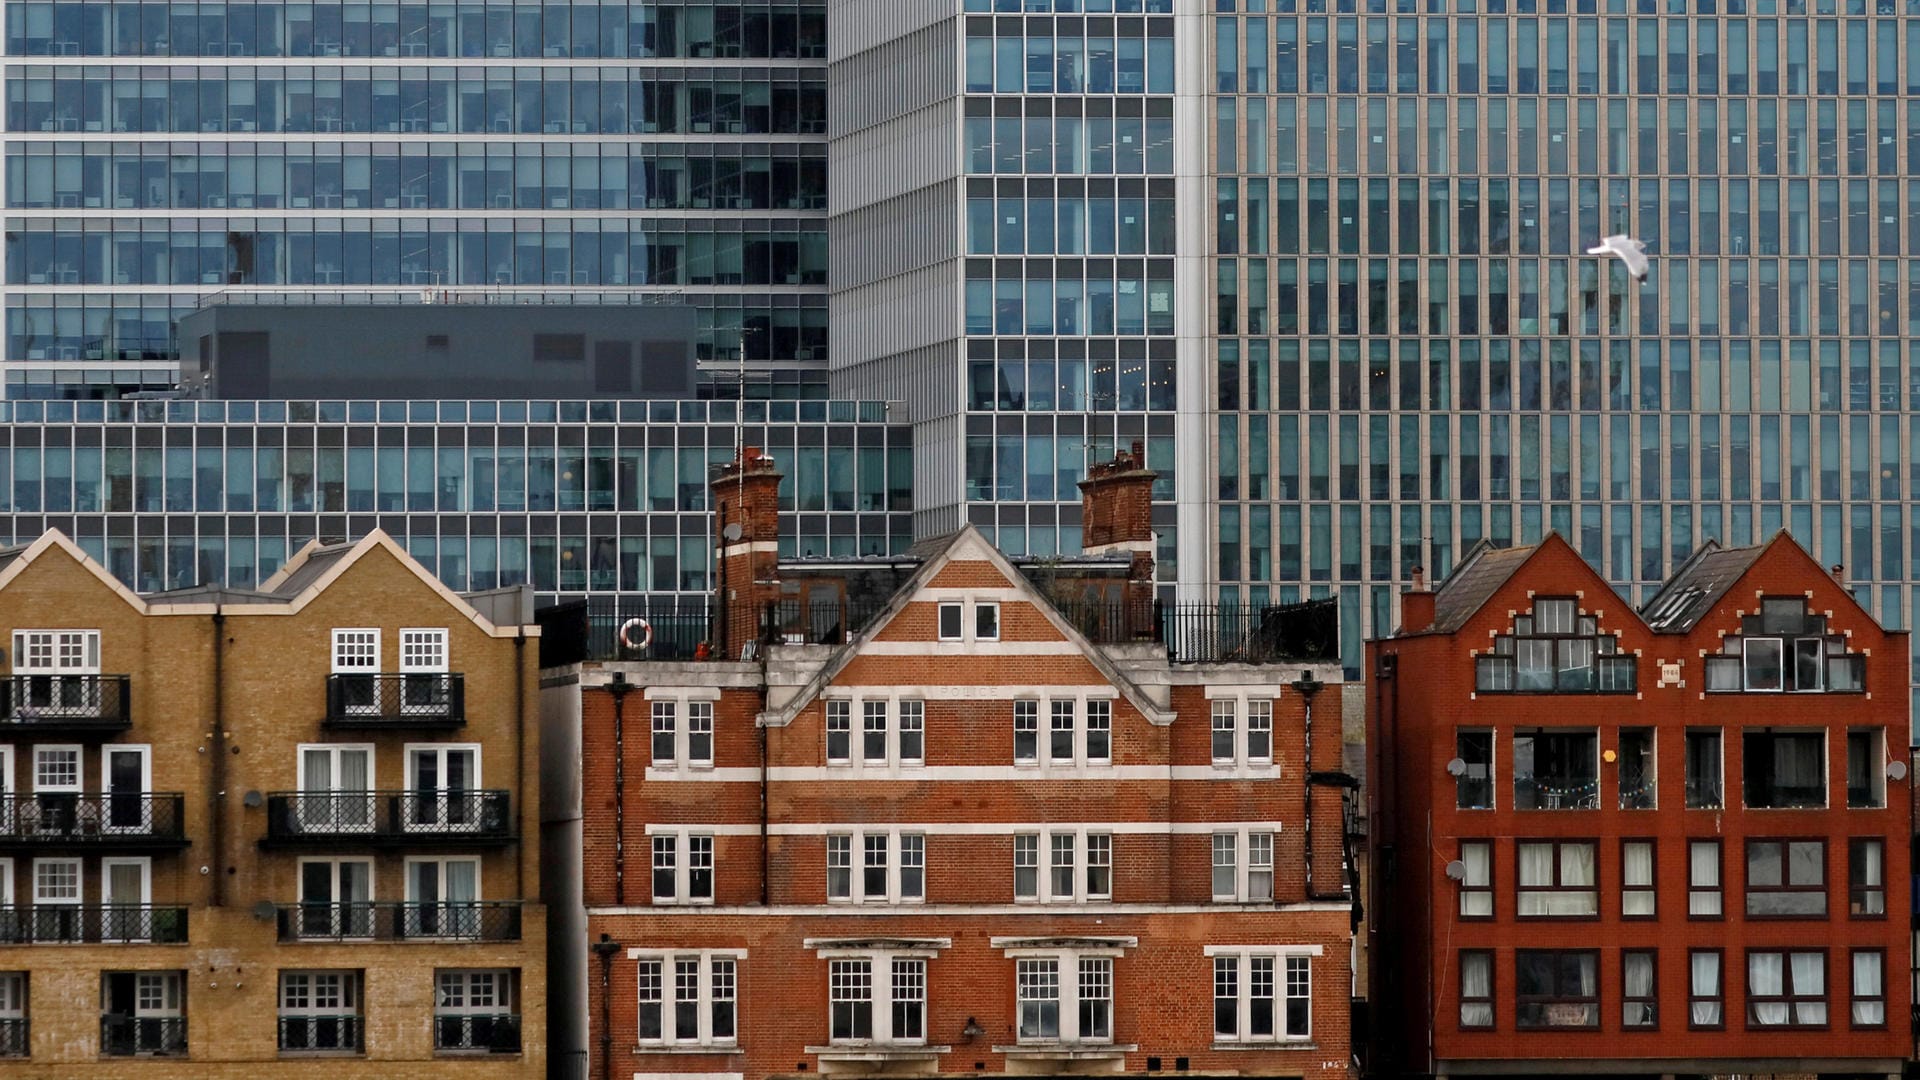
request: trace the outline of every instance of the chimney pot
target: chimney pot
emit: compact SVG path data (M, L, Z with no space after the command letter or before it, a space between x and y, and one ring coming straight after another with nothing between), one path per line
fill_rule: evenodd
M1431 629L1434 621L1436 596L1426 585L1424 568L1417 565L1410 569L1410 588L1402 594L1401 633L1417 633Z
M1416 565L1411 568L1411 589L1415 591L1424 591L1425 587L1425 574L1424 567Z
M1844 565L1837 563L1832 565L1831 570L1832 577L1837 581L1844 583Z

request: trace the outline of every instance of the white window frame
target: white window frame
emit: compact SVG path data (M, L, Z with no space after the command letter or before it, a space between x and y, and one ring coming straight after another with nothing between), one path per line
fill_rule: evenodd
M141 1018L180 1018L185 1016L185 973L178 971L141 971L128 973L135 977L135 1006L133 1016ZM158 996L163 1002L157 1006L146 1004L150 992Z
M1019 769L1078 770L1101 776L1113 767L1114 713L1113 702L1118 693L1089 686L1085 691L1069 694L1028 694L1015 698L1009 718L1015 732L1024 719L1023 706L1032 712L1035 753L1033 757L1020 757L1016 744L1012 764ZM1063 758L1055 753L1053 745L1055 711L1064 706L1072 711L1070 732L1071 754ZM1091 722L1096 711L1104 715L1107 750L1105 756L1093 756L1090 750L1090 732L1096 730Z
M1213 1038L1216 1044L1230 1045L1311 1042L1313 1035L1313 1002L1312 998L1313 958L1324 954L1321 946L1231 946L1206 946L1202 952L1214 962L1208 969L1217 993L1219 964L1223 961L1232 961L1238 1009L1234 1033L1214 1031ZM1252 1035L1253 963L1255 958L1273 961L1272 995L1274 1012L1273 1035ZM1300 997L1306 998L1307 1029L1302 1032L1290 1032L1287 1027L1288 1003ZM1296 994L1293 976L1296 965L1304 965L1305 994Z
M84 860L79 857L37 857L32 860L32 875L31 886L34 906L77 906L84 903L85 891ZM42 893L42 869L55 870L64 867L72 871L73 891L70 896L51 896Z
M363 753L366 758L365 812L363 821L349 821L326 800L300 801L301 827L324 833L343 832L371 832L375 830L378 816L375 793L378 789L375 773L378 755L373 743L300 743L295 748L295 770L298 795L332 797L333 802L353 791L340 785L340 759L347 753ZM329 759L327 788L312 787L306 769L308 753L325 753Z
M0 833L12 833L17 827L16 807L19 800L19 792L15 780L15 751L12 745L0 743Z
M1088 902L1105 903L1112 899L1115 869L1119 863L1116 854L1116 834L1104 829L1080 827L1013 833L1013 854L1016 871L1014 900L1018 903L1061 904ZM1024 895L1019 894L1018 875L1021 838L1034 838L1037 861L1034 865L1037 889L1036 894ZM1096 838L1095 846L1104 841L1107 863L1107 892L1100 894L1089 894L1090 867L1097 865L1089 861L1089 836ZM1056 869L1069 869L1068 864L1055 864L1056 838L1069 840L1072 860L1070 867L1073 890L1060 894L1053 887L1053 874Z
M55 675L63 674L96 675L101 673L101 632L96 629L18 629L12 635L13 659L12 670L14 674ZM77 662L70 661L65 654L71 649L76 649L81 653Z
M15 868L15 861L12 857L0 858L0 905L11 907L15 905L16 877Z
M444 674L450 671L449 631L445 628L416 628L400 628L398 633L400 645L399 672L407 674Z
M987 642L997 642L1002 639L1001 606L998 601L975 601L971 604L972 616L970 623L973 640ZM990 613L992 620L992 634L981 633L981 617Z
M956 601L942 601L936 607L936 639L941 642L959 642L967 640L966 606L964 602ZM953 613L958 622L958 632L950 635L945 631L944 624L949 611Z
M407 802L401 827L404 831L430 833L449 832L477 832L482 826L478 800L463 809L468 812L468 821L455 822L451 799L476 797L484 788L482 777L484 743L407 743L403 749L404 774L401 787L415 801ZM446 783L448 756L459 752L470 753L472 758L470 782L462 788L451 788ZM437 787L429 789L417 787L415 765L417 757L431 754L436 760ZM436 812L432 822L416 822L413 812L430 796ZM370 764L369 775L370 790L372 774Z
M373 627L336 628L331 631L331 674L380 674L382 658L381 629Z
M1273 900L1277 843L1280 826L1276 824L1269 828L1216 829L1210 836L1210 866L1214 871L1231 865L1233 872L1233 887L1231 893L1222 893L1210 871L1210 893L1215 903L1267 903ZM1266 896L1259 896L1253 886L1255 875L1264 870L1267 882ZM1254 862L1256 837L1263 838L1266 859L1264 863ZM1228 842L1228 862L1220 862L1223 840Z
M914 829L889 828L829 832L823 846L823 856L828 873L827 902L834 904L924 904L927 884L927 839L925 833ZM884 894L874 894L867 891L865 876L868 845L871 840L883 841L887 884ZM917 844L919 879L917 895L906 890L905 855ZM849 877L846 895L834 896L830 877L834 869L844 869ZM849 859L846 867L836 867L833 862L835 843L843 843Z
M145 921L136 916L132 921L133 934L120 933L117 925L115 908L137 906L142 909L150 907L152 900L152 860L148 857L107 857L101 859L99 882L101 911L99 917L102 940L124 942L148 940L148 935L138 932ZM134 900L108 898L107 893L112 869L117 866L132 866L138 869L140 879L139 894Z
M440 1018L519 1016L519 982L516 968L435 968L433 977L434 1015L436 1021ZM457 1004L450 1003L450 979L459 999ZM480 1004L475 1001L483 987L489 1001Z
M828 1045L837 1048L869 1046L882 1047L913 1047L926 1045L929 1014L928 992L930 983L929 963L937 955L936 948L892 949L875 950L825 947L819 942L808 942L809 946L816 947L820 958L829 963L829 990L827 1020ZM871 1035L867 1038L834 1036L832 1028L832 1007L835 1001L832 976L833 964L868 963L869 987L868 1006L871 1011ZM919 965L920 1036L901 1036L893 1031L893 1007L896 1003L895 962Z
M111 822L112 808L110 796L114 794L111 787L111 761L114 754L133 753L139 757L141 767L139 795L144 800L153 795L152 760L152 748L149 744L106 743L101 746L99 754L101 812L100 827L103 832L126 834L137 834L151 831L151 813L141 813L141 823L129 826L114 826Z
M28 972L22 971L0 972L0 1018L12 1020L26 1019L27 1014Z
M649 827L647 831L649 838L649 887L652 905L661 906L708 906L715 902L714 895L717 891L717 846L715 833L701 828ZM692 896L692 875L696 841L703 841L708 859L709 887L706 897ZM671 896L658 894L656 877L663 843L673 857L674 890Z
M1005 939L991 939L1014 963L1015 990L1013 1023L1016 1044L1023 1047L1034 1046L1077 1045L1095 1047L1114 1045L1114 1029L1119 1017L1116 990L1118 981L1115 962L1135 939L1115 939L1123 944L1066 948L1007 946ZM1021 969L1024 963L1053 963L1056 978L1059 1019L1058 1035L1053 1037L1022 1034L1020 1028L1021 1004L1029 998L1022 997ZM1108 994L1108 1034L1083 1037L1080 1028L1082 964L1087 961L1100 962L1105 969Z
M997 643L1004 640L1003 605L999 599L986 599L968 596L958 599L944 599L937 602L936 613L935 638L938 643L948 644ZM990 636L979 634L979 619L984 609L993 611L994 633ZM956 636L945 633L941 624L948 612L957 612L959 620L959 632Z
M649 729L647 772L650 777L667 778L690 771L712 771L717 755L717 703L721 697L718 689L695 687L648 687L642 696L648 703ZM654 741L663 713L671 719L672 757L668 759L656 756ZM708 756L703 761L693 756L692 728L696 710L706 722Z
M84 787L85 763L84 745L76 744L41 744L33 747L33 781L35 794L80 794ZM47 783L42 781L41 766L43 759L52 757L56 753L72 753L74 763L73 774L74 778L71 783Z
M469 902L478 903L484 899L482 866L483 860L479 856L453 855L449 856L409 856L404 859L404 902L409 904L429 902L414 896L414 867L429 865L436 867L437 890L439 897L430 902L441 905ZM452 864L472 864L475 894L471 901L453 901L446 899L447 869Z
M637 1010L635 1036L641 1047L731 1047L737 1045L741 1023L739 988L739 973L748 954L746 950L660 950L629 948L627 958L637 964L654 963L660 967L659 997L657 1001L661 1014L661 1033L659 1037L644 1037L639 1035ZM692 1039L677 1038L674 1020L677 1008L675 966L680 961L697 961L697 997L690 1003L697 1014L697 1036ZM734 1034L715 1038L712 1032L712 1007L715 1001L714 992L716 960L732 965L729 977L731 997L719 999L733 1001ZM638 979L639 993L644 995L647 988L645 979ZM643 996L637 998L636 1005L643 1007L651 1000Z
M278 1016L285 1018L315 1018L358 1017L362 1015L362 972L356 969L284 969L280 971L277 992ZM339 1003L329 1005L316 1004L315 999L329 996ZM289 1003L295 996L301 1000L299 1004ZM334 984L329 988L323 988L328 982Z
M844 719L848 756L831 757L831 738L826 738L822 751L827 765L839 770L888 776L917 775L926 765L928 735L926 698L916 690L891 693L835 694L825 698L823 708L823 738L840 729L833 727ZM907 731L918 731L919 754L908 757L904 747L904 737ZM880 756L867 756L869 734L877 736L884 750ZM917 728L906 726L917 720Z
M300 904L311 903L304 895L305 866L311 864L325 864L331 868L330 897L325 903L336 908L362 901L348 901L341 898L341 882L340 867L350 864L367 866L368 892L365 903L372 904L378 901L378 876L374 873L375 859L370 856L330 856L304 857L298 858L296 873L296 902Z
M1207 686L1204 691L1209 703L1209 762L1216 778L1271 777L1278 774L1278 749L1276 745L1275 711L1281 692L1279 687L1249 686ZM1220 757L1214 745L1216 732L1230 731L1231 757ZM1267 750L1264 755L1256 754L1253 747L1255 730L1263 732Z

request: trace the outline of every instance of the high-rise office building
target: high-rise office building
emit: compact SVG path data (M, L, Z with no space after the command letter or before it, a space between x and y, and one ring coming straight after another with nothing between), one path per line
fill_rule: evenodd
M1886 626L1904 627L1920 560L1913 449L1920 378L1905 337L1920 328L1913 184L1920 162L1920 67L1902 53L1920 46L1920 23L1886 0L1536 0L1213 0L1207 35L1214 307L1206 365L1213 388L1217 534L1206 567L1181 568L1248 602L1337 594L1347 638L1392 632L1395 584L1416 564L1442 575L1476 539L1526 544L1554 529L1632 601L1641 601L1705 538L1745 546L1786 527L1826 565L1841 565L1853 591ZM1616 232L1645 239L1656 258L1644 284L1583 249Z
M1009 553L1046 555L1080 550L1077 482L1091 462L1138 441L1158 474L1154 507L1161 581L1170 584L1203 556L1201 417L1177 412L1204 402L1205 200L1198 132L1205 100L1198 19L1176 16L1176 0L949 0L882 4L843 0L829 5L834 349L831 361L837 392L875 393L906 402L916 430L916 527L924 532L972 522Z
M751 396L823 396L826 343L825 14L821 0L606 4L342 3L242 5L35 0L6 4L5 281L7 397L105 397L171 385L176 373L172 322L215 294L257 302L416 301L426 292L507 302L634 303L664 292L700 311L699 357L732 372L744 362Z

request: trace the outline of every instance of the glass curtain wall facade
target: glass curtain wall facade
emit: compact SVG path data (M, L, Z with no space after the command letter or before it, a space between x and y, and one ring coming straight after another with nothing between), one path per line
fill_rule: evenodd
M1080 544L1078 481L1090 460L1110 459L1115 448L1144 442L1149 463L1162 474L1155 490L1160 576L1171 582L1177 570L1175 413L1181 360L1175 304L1180 213L1176 209L1177 103L1182 94L1174 0L952 0L923 6L925 16L876 33L852 26L864 5L844 4L833 15L836 60L830 77L836 120L834 201L835 327L847 349L835 357L836 378L907 378L910 384L886 393L910 401L921 450L919 504L925 529L971 521L1011 554L1077 554ZM855 99L883 69L921 67L935 87L934 118L910 95L893 108L866 108ZM923 254L902 260L840 247L844 238L876 237L903 244L922 199L941 208ZM913 294L907 336L880 325L903 314L887 300L903 291ZM922 152L945 157L949 165L931 177L912 162ZM904 129L935 134L931 148L889 134ZM871 162L871 179L846 173L859 161ZM870 146L892 142L897 151L874 155Z
M540 3L256 3L37 0L5 4L5 354L8 397L99 397L171 384L174 320L212 295L243 296L251 302L417 301L427 289L479 300L626 303L645 293L671 293L700 308L700 357L730 370L745 357L751 396L824 396L827 343L825 1Z
M0 543L32 541L46 528L59 528L128 585L143 592L210 584L254 588L311 538L353 538L381 527L456 591L530 583L543 599L591 593L645 595L655 606L707 601L713 545L707 471L743 443L764 447L781 467L782 556L851 556L905 551L911 540L911 434L896 406L870 401L746 401L667 401L114 401L0 401Z
M1639 602L1705 538L1746 545L1786 527L1827 565L1843 565L1856 594L1886 626L1906 627L1920 564L1919 474L1912 452L1920 403L1920 230L1920 65L1920 7L1878 0L1212 0L1210 36L1215 447L1215 538L1210 575L1223 599L1254 603L1337 595L1349 665L1358 664L1360 636L1392 631L1397 591L1414 564L1442 576L1477 539L1527 544L1556 529L1629 598ZM1614 232L1642 237L1656 258L1644 285L1583 249Z

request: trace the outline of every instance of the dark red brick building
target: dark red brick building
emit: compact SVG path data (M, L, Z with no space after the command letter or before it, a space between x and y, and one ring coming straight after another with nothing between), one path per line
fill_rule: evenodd
M1226 626L1204 663L1170 655L1151 596L1150 474L1127 454L1087 481L1087 554L1039 563L1010 561L970 528L888 560L775 558L775 463L749 450L713 483L722 571L714 659L591 661L580 670L584 858L590 1075L596 1078L787 1077L816 1073L1058 1075L1142 1072L1346 1077L1350 1061L1350 901L1343 847L1338 663L1290 659L1261 624Z
M1700 549L1639 612L1630 607L1557 535L1529 548L1474 550L1436 591L1406 594L1401 632L1370 644L1371 996L1380 1024L1371 1063L1380 1075L1688 1075L1742 1073L1897 1075L1910 1052L1908 635L1882 629L1832 576L1783 533L1760 547Z

